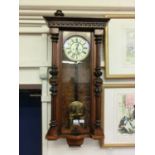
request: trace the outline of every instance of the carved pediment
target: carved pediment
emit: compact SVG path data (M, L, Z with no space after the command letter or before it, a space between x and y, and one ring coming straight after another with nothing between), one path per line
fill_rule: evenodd
M109 19L99 18L87 18L89 19L84 18L80 18L64 17L44 17L47 22L49 27L52 28L56 28L54 27L61 28L82 28L93 29L91 28L96 29L103 29L106 25L106 24Z

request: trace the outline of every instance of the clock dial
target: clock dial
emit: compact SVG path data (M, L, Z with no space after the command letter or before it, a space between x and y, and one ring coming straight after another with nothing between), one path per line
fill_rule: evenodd
M64 52L67 58L73 61L81 61L83 60L88 56L90 48L88 41L84 38L80 36L73 36L69 38L65 41L64 46Z

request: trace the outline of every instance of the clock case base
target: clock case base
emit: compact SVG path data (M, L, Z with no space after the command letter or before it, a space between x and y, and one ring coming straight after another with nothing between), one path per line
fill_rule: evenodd
M66 140L69 146L71 147L76 146L74 147L79 146L81 146L83 144L84 140L84 138L93 138L95 140L102 140L104 136L103 137L103 132L102 128L100 128L96 129L94 133L89 135L89 134L72 135L71 135L69 131L67 132L66 130L66 134L62 135L58 135L57 133L57 129L55 128L50 128L47 133L46 138L46 139L51 140L56 140L60 138L66 138Z

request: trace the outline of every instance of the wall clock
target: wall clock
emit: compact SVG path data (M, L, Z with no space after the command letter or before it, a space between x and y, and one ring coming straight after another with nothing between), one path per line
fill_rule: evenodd
M65 41L64 46L64 52L68 58L69 59L76 62L84 60L89 54L90 47L89 43L84 37L76 35L74 35L72 36Z
M68 17L65 17L63 13L59 9L53 17L44 17L48 25L50 32L52 43L52 61L50 73L52 77L49 79L51 86L51 90L50 88L52 98L51 103L51 121L49 129L46 136L47 140L56 140L59 138L66 138L67 142L70 146L80 146L83 142L85 138L89 137L93 139L99 140L103 138L103 131L101 125L101 98L102 74L100 64L100 53L103 52L102 45L104 41L104 30L107 23L110 19L98 18Z

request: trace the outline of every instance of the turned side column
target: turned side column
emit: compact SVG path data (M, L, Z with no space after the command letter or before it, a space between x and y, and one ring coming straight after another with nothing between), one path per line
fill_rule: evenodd
M50 29L52 44L52 61L50 73L51 77L49 80L49 81L51 85L50 91L51 93L51 119L50 128L48 132L46 137L48 138L46 139L53 140L58 138L57 128L56 115L56 105L57 99L56 101L57 91L58 91L57 88L58 83L57 79L58 74L57 57L58 49L57 45L59 37L59 29L57 28L52 28Z
M103 137L103 132L101 128L101 100L102 84L102 80L101 75L102 77L101 64L100 66L101 62L101 58L100 57L102 51L103 53L103 49L101 49L101 45L103 40L103 30L97 29L95 31L95 36L96 52L96 60L95 77L96 77L95 80L95 90L96 106L96 113L95 130L95 138L98 139Z

